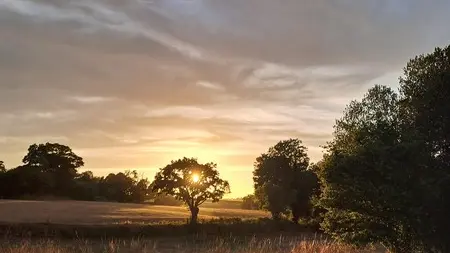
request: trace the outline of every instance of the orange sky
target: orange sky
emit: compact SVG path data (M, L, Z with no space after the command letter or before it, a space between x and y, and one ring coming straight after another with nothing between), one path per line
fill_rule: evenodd
M216 162L223 178L230 180L233 198L251 193L253 163L256 157L281 139L300 138L308 148L313 162L321 158L321 145L331 138L332 126L349 100L360 98L367 88L377 83L395 86L404 64L410 57L447 43L450 39L448 30L450 2L438 0L430 4L426 1L377 1L288 0L284 1L254 0L132 0L126 1L104 0L2 0L0 5L0 157L9 168L18 165L31 143L58 142L68 145L86 160L85 168L99 175L131 169L136 169L151 179L157 169L182 156L198 157L200 162Z

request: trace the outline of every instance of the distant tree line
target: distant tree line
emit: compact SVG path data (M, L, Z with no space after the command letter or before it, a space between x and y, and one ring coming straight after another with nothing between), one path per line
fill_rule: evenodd
M158 172L152 182L145 178L141 178L136 171L120 172L116 174L111 173L105 177L95 177L91 171L79 173L78 169L84 165L83 159L77 155L67 146L56 143L47 143L43 144L34 144L29 147L28 152L23 159L24 164L12 169L6 170L3 162L0 162L0 199L36 199L47 196L88 201L108 201L126 203L142 203L147 202L160 205L186 205L191 213L191 223L197 223L200 205L207 201L218 202L225 194L230 192L230 187L228 182L220 178L216 163L201 164L194 158L185 158L173 161Z
M127 203L141 203L148 202L161 205L182 205L182 203L171 196L163 195L156 195L152 190L152 186L150 182L147 178L140 177L136 171L130 171L120 172L116 174L111 173L104 177L95 177L92 171L78 172L78 169L84 165L83 159L77 155L67 146L56 143L47 143L43 144L34 144L29 147L28 152L23 159L23 165L7 170L6 169L3 161L0 161L0 198L7 199L37 199L42 197L63 198L86 201L105 201Z
M150 185L148 179L140 179L136 171L128 171L124 173L110 174L105 177L95 177L91 171L79 173L78 169L84 165L83 159L75 154L68 146L55 143L48 143L44 144L34 144L29 147L28 152L23 159L23 165L8 170L4 169L3 162L0 176L0 198L9 199L36 198L43 196L49 196L79 200L85 200L89 201L98 200L121 202L141 203L150 197L149 190Z

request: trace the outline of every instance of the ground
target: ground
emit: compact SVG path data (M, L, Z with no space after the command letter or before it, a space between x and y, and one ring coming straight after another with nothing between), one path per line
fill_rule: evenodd
M362 252L381 253L386 251L382 249L356 249L331 241L324 235L306 232L287 232L295 225L288 222L288 226L274 227L270 224L261 220L255 223L225 223L205 225L201 228L203 232L196 234L185 233L186 226L172 226L174 221L183 221L190 216L186 207L177 207L95 202L67 201L20 201L0 200L0 222L4 228L0 240L0 252L21 253L73 253L77 252L104 253L147 253L154 252L167 253L171 252L182 253L311 253L315 252L330 253L357 253ZM200 219L233 218L255 218L268 217L267 212L236 209L238 205L233 202L220 204L214 203L209 203L200 208ZM134 233L134 226L127 223L136 224L137 236L127 239L122 238L123 234ZM244 235L246 230L253 231L251 235ZM150 223L159 223L154 226L145 226ZM106 239L104 233L109 235ZM140 235L152 235L148 237Z
M130 204L99 202L67 201L32 201L2 200L0 203L0 222L15 223L43 223L66 224L104 224L127 223L148 223L164 221L181 221L186 220L189 216L189 212L185 207L157 206L138 204ZM268 217L268 213L261 211L236 209L212 208L214 204L211 204L200 208L200 219L231 218L255 218Z

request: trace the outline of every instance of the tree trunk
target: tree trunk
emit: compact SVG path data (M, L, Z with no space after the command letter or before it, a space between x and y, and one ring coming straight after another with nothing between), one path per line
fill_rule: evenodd
M197 207L190 207L191 214L191 218L190 223L193 224L197 224L198 218L199 208Z

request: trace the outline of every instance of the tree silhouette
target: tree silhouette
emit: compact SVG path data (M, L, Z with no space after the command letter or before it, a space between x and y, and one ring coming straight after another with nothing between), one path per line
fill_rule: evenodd
M309 160L306 150L301 141L297 139L290 139L278 142L275 146L269 148L268 152L263 154L257 158L254 167L253 177L255 189L255 195L263 208L271 212L273 219L279 219L282 213L286 213L290 210L292 213L292 219L296 224L300 217L308 217L312 209L310 201L311 197L318 187L318 181L314 172L308 170Z
M423 216L429 217L433 220L423 222L424 226L420 229L421 233L428 231L424 236L427 244L440 249L443 252L450 252L450 131L450 45L443 48L437 48L431 53L418 56L410 60L404 70L404 75L400 80L401 103L400 107L402 114L404 130L415 140L423 143L421 153L428 154L431 159L421 161L421 165L428 168L427 172L421 179L431 186L424 197L423 202Z
M207 200L211 200L214 202L218 202L225 194L230 192L229 183L219 177L219 173L217 170L217 165L213 163L199 164L196 158L185 158L173 161L168 165L160 170L156 175L153 184L153 190L159 194L165 194L173 196L177 199L183 201L188 207L191 213L191 223L196 225L199 211L199 206Z
M70 147L56 143L47 143L45 144L34 144L29 147L27 155L23 158L23 162L27 168L52 175L55 183L55 192L62 194L69 194L73 185L74 179L77 175L77 168L84 166L83 159L75 154Z
M353 101L346 109L342 118L337 120L333 140L327 146L327 152L317 173L324 185L320 201L320 205L327 210L321 227L329 234L340 240L356 244L381 243L394 252L416 252L420 243L419 234L432 227L421 227L425 220L423 215L423 201L430 192L427 183L428 177L434 173L426 167L422 166L422 161L427 160L430 156L424 152L420 142L416 142L410 134L402 129L398 96L390 87L380 86L374 86L364 97L361 101Z
M6 169L3 161L0 161L0 173L5 173L6 171Z

